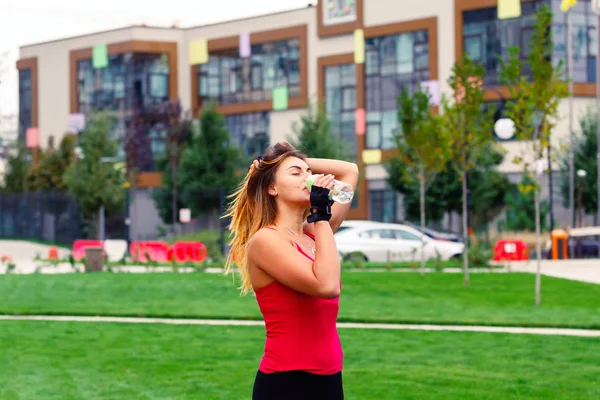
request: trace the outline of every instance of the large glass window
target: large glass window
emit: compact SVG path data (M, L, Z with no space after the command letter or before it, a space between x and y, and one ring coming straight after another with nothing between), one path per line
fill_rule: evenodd
M547 0L537 0L532 2L522 2L521 7L521 17L502 20L498 20L496 7L463 12L463 42L464 50L472 59L481 63L485 69L484 81L486 85L496 85L500 83L499 74L501 67L500 59L508 60L509 48L515 46L521 49L520 57L524 59L528 56L528 46L534 27L534 14Z
M24 141L27 129L31 127L32 123L32 94L31 69L19 70L19 138Z
M356 68L355 64L345 64L325 68L325 107L326 113L331 123L334 133L339 134L347 147L348 152L352 155L356 154L356 140L355 121L356 99Z
M109 64L106 68L94 69L92 65L92 60L81 60L78 64L78 99L80 112L87 114L93 110L100 111L128 111L136 109L141 110L148 106L162 103L169 99L169 75L170 71L167 54L128 53L109 56Z
M227 115L225 121L231 137L233 141L241 150L243 155L247 157L252 158L263 154L264 150L269 146L269 134L270 124L268 111L267 112L254 113Z
M170 71L168 54L142 53L127 53L109 56L109 65L105 68L97 69L93 68L91 59L78 61L77 80L79 112L88 115L93 111L104 111L117 118L117 123L112 133L114 137L123 140L134 112L144 112L148 107L166 102L169 98L169 79ZM150 124L147 129L145 140L139 141L144 148L144 157L140 158L138 167L143 171L151 171L155 169L155 160L164 150L163 136L160 132L162 128ZM146 156L151 153L151 157Z
M239 58L237 48L217 54L210 54L209 63L198 66L198 92L200 99L199 104L206 105L212 101L220 105L258 102L272 99L272 91L274 87L283 86L288 86L289 97L298 97L300 93L300 40L296 38L251 46L252 55L248 58Z
M370 220L389 223L397 222L398 218L397 212L398 196L396 192L390 189L383 190L369 190L370 203Z
M598 17L593 13L590 1L580 1L571 9L572 17L573 81L584 83L588 82L593 83L597 82L596 75L596 65L598 53L597 31L598 27ZM553 62L557 63L562 60L566 72L567 64L567 13L564 13L560 10L561 0L552 0L552 10L554 14L552 32L554 46L553 55Z
M394 136L398 133L397 108L397 99L402 89L413 91L422 81L430 80L429 69L429 53L428 30L419 31L366 39L365 79L367 124L366 131L366 148L373 148L390 149L395 148Z
M556 65L561 59L567 68L567 13L562 12L560 8L562 0L538 0L522 3L522 17L504 20L497 20L497 8L489 8L464 12L463 39L464 50L473 59L482 63L485 68L485 85L498 85L501 66L499 59L507 60L509 47L515 46L521 49L520 56L525 60L529 53L529 45L534 29L534 14L543 4L551 6L553 14L552 33L554 46L553 61ZM583 0L578 2L571 10L573 22L573 77L575 82L596 82L596 63L598 50L597 35L597 18L591 9L591 2Z

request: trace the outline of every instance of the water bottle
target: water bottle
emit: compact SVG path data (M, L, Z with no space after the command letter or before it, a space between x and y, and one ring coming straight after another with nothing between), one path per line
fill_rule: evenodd
M334 180L333 183L333 187L330 189L329 198L333 200L342 204L346 204L351 202L353 198L354 191L351 185L345 182ZM310 191L313 184L319 175L312 175L307 178L306 183L306 188Z

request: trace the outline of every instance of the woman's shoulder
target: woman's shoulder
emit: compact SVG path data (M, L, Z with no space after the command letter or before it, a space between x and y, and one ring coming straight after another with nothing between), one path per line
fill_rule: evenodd
M249 239L248 243L248 247L250 250L250 247L267 243L268 244L280 242L284 238L280 234L275 228L271 227L263 227L253 234Z
M260 229L249 238L247 246L247 253L250 259L259 260L272 254L274 248L279 249L289 246L294 247L294 242L290 239L282 235L276 230L265 227Z

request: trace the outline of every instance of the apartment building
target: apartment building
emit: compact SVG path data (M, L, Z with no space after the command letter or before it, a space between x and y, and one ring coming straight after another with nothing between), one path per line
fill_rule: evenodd
M520 18L498 20L497 0L424 0L419 2L374 0L322 0L317 4L285 12L183 29L136 26L20 47L19 62L19 133L24 138L28 128L38 128L40 146L45 146L51 136L57 144L75 114L88 115L92 109L101 109L114 114L119 121L115 134L123 136L134 108L179 99L184 107L197 115L206 104L214 100L223 114L233 138L246 155L258 154L267 145L287 138L310 104L323 101L336 133L341 135L355 153L363 175L350 217L390 221L403 219L401 197L386 185L386 171L382 163L394 153L393 137L397 129L396 100L401 87L425 84L444 93L450 89L447 83L454 62L465 52L485 66L486 101L495 106L509 100L508 90L499 84L497 55L507 56L509 45L521 46L523 57L527 54L535 10L543 4L550 5L555 13L553 29L555 44L554 60L566 59L566 16L560 10L560 0L522 0ZM594 102L598 53L597 24L589 1L580 0L574 9L573 29L574 51L574 121ZM153 156L139 165L135 198L129 211L132 217L131 238L151 237L161 223L149 193L161 183L153 161L165 146L150 129L146 152ZM567 100L560 104L560 116L552 144L557 148L569 134ZM515 141L504 141L508 153L501 168L515 180L521 170L510 161L520 148ZM105 47L107 55L106 66L94 65L94 52ZM364 62L355 63L355 49L364 46ZM198 62L196 53L204 46L209 57ZM556 218L568 220L562 209Z

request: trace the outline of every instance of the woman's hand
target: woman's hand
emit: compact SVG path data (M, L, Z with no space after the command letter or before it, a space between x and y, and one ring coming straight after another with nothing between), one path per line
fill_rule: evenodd
M329 221L331 218L331 206L334 202L328 197L333 184L334 177L330 174L328 175L321 175L316 179L311 188L310 198L311 208L311 215L307 217L307 222L311 223L321 221Z
M255 158L252 163L248 170L249 172L253 170L258 169L262 160L262 156L258 156L260 157Z

